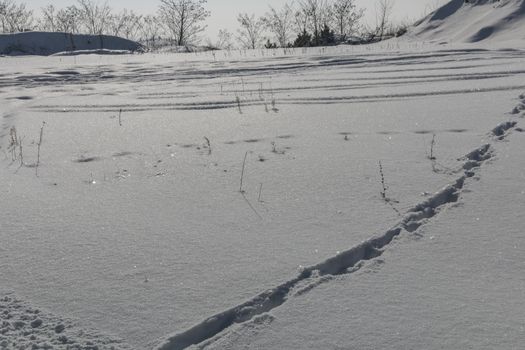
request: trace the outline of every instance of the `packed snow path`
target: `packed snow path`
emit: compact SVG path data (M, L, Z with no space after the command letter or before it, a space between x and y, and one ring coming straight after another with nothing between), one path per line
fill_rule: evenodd
M176 334L164 343L178 349L221 333L239 321L264 319L289 304L290 295L304 294L367 258L379 257L394 237L411 230L413 234L468 186L480 165L497 161L496 140L523 126L513 124L523 115L523 102L515 98L525 90L523 52L519 50L430 46L400 42L365 48L345 47L307 50L185 55L153 55L109 57L0 58L1 144L4 155L1 170L0 287L48 313L79 320L79 329L98 329L139 349L156 347L167 334ZM389 202L383 201L378 161L382 163ZM201 322L213 314L220 315L213 327L202 327ZM15 130L24 149L8 146ZM39 163L37 157L40 130L44 132ZM436 140L433 162L429 158L433 134ZM437 196L431 196L446 184L451 184ZM273 285L282 287L259 294Z

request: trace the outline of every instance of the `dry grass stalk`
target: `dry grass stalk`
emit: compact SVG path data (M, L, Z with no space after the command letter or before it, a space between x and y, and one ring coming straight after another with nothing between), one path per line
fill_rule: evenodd
M42 124L40 131L39 138L39 140L37 144L37 160L35 166L35 175L38 176L38 170L40 162L41 149L42 141L43 143L43 138L44 128L46 124L45 120Z
M248 156L248 152L246 152L244 157L242 169L241 174L240 183L239 192L244 194L246 192L243 189L243 180L245 171L247 156Z

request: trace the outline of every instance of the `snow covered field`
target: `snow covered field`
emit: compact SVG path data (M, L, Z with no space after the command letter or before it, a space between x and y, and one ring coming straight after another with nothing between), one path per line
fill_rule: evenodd
M523 254L524 239L519 229L525 201L522 118L525 110L525 51L500 45L432 45L418 42L394 41L367 47L346 47L194 54L0 58L1 154L0 181L0 298L0 308L26 321L17 329L6 315L0 334L0 346L8 349L47 343L59 349L76 344L80 348L182 349L196 342L213 349L404 349L437 348L518 349L525 340ZM14 129L23 147L9 148ZM66 342L56 327L61 323L69 334ZM379 162L387 188L384 201ZM39 166L36 156L42 130ZM44 325L30 326L38 318ZM433 139L433 160L429 159Z

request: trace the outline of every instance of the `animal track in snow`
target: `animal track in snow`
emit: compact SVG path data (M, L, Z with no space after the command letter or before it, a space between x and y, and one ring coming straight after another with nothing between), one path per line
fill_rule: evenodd
M491 144L486 144L469 153L458 160L463 162L461 174L455 181L409 210L396 225L382 234L373 237L350 249L311 267L304 268L298 276L274 288L267 290L246 302L209 318L184 332L167 337L155 350L183 350L190 346L207 341L220 334L232 325L249 321L282 305L290 298L304 294L321 284L329 282L333 276L352 273L358 270L364 262L375 259L381 256L392 241L404 231L413 233L448 206L456 203L459 199L467 180L475 176L478 170L484 163L493 158L493 149ZM490 132L497 140L501 140L508 136L510 130L516 127L517 122L504 122Z
M94 162L102 160L102 158L100 157L95 156L87 157L82 156L82 157L76 159L72 162L79 163L87 163Z
M498 139L498 140L502 140L506 138L508 131L513 128L517 125L517 122L504 122L499 125L492 130L492 135Z

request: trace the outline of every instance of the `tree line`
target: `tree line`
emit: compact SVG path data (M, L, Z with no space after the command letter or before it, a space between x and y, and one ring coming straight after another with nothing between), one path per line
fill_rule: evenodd
M154 46L163 40L179 46L197 45L202 40L201 36L206 28L205 21L212 15L206 8L207 0L160 0L156 15L143 15L127 9L116 13L107 3L101 3L94 0L76 0L76 4L63 8L58 8L51 4L40 9L39 14L32 10L23 2L19 3L14 0L0 0L0 33L11 33L36 30L52 32L63 32L76 34L111 35L139 41L149 46ZM343 41L352 36L357 34L369 41L379 40L388 35L399 34L403 29L393 26L390 19L394 0L377 0L376 13L376 25L367 27L362 24L364 10L357 7L356 0L296 0L285 4L279 8L270 7L264 15L241 13L237 15L238 28L235 34L226 29L219 30L216 42L207 41L207 46L222 49L272 47L298 47L328 45Z

